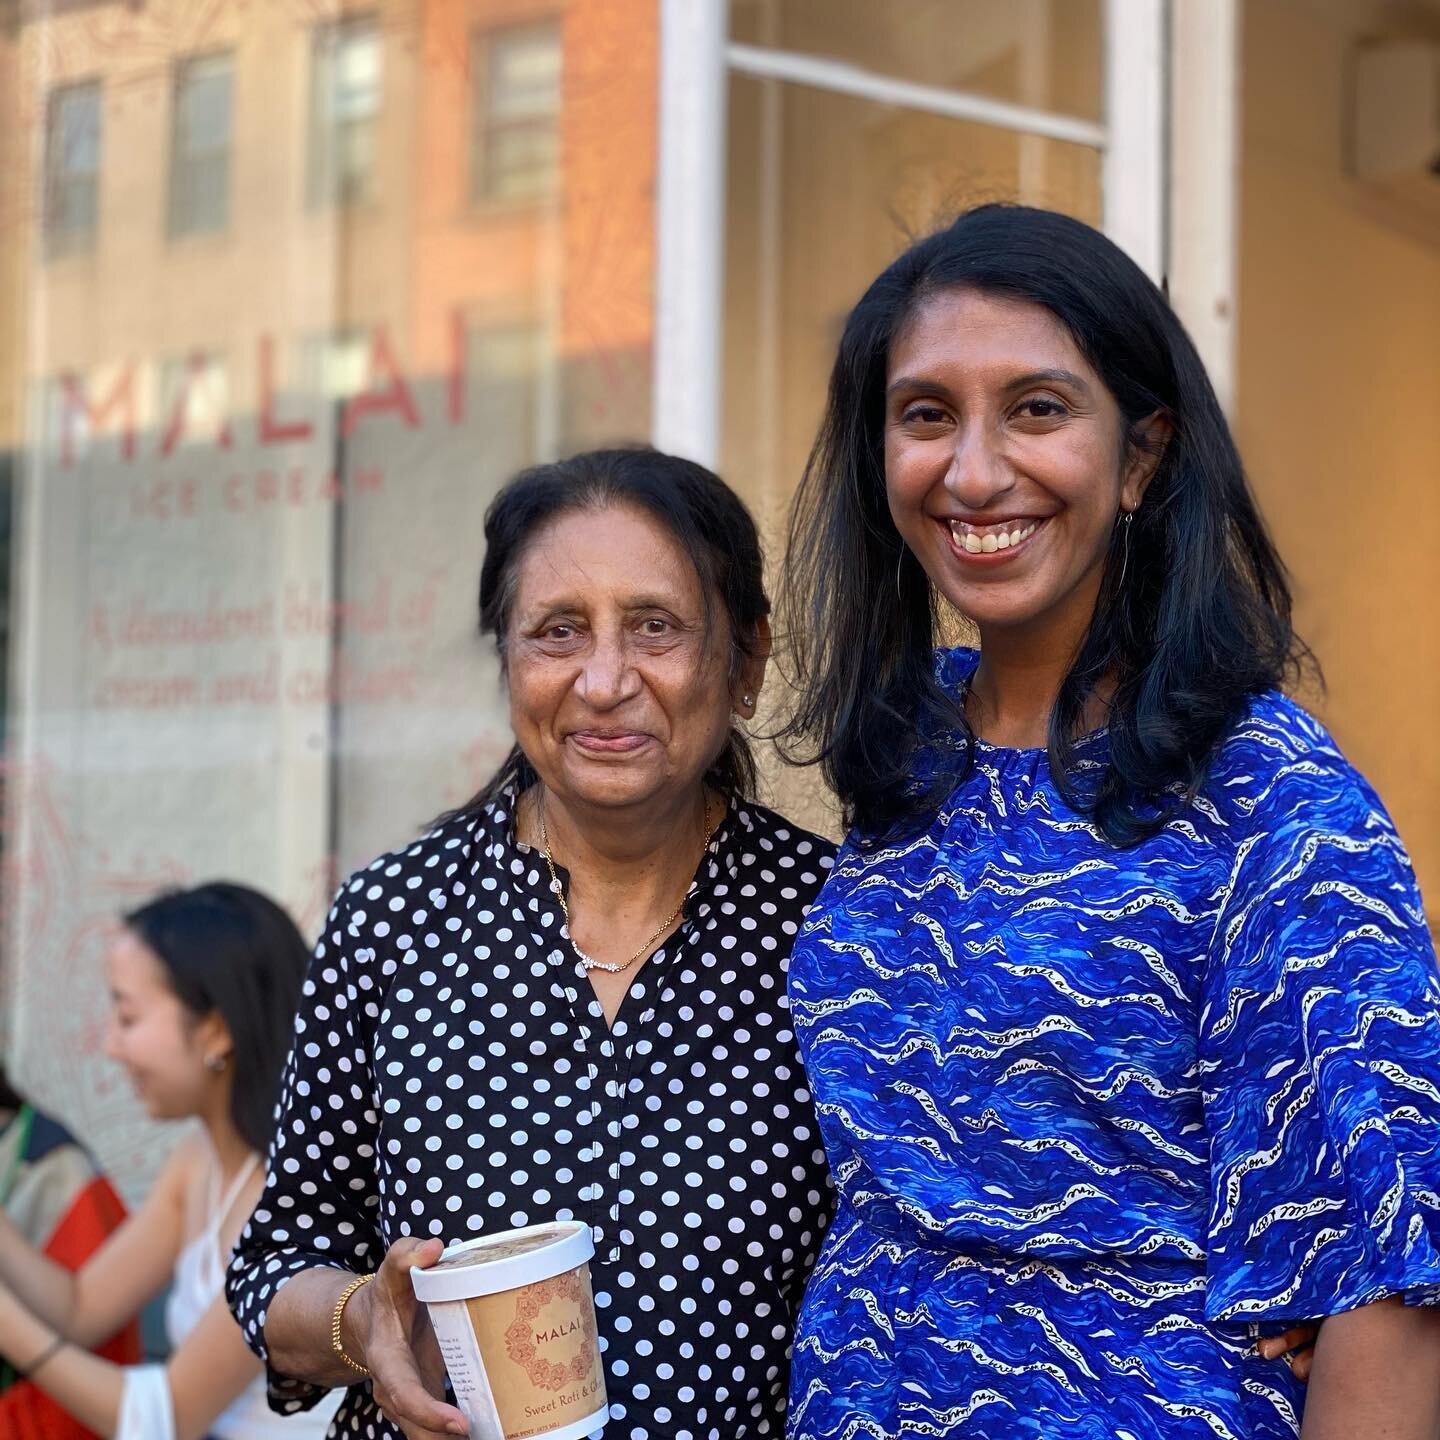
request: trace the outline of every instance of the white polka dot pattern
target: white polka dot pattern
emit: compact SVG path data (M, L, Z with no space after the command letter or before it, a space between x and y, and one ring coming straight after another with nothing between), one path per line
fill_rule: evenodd
M782 1434L793 1316L833 1206L830 1181L788 1014L785 980L792 938L831 865L832 846L760 806L736 805L717 831L695 875L681 929L643 965L610 1028L565 936L540 855L513 840L509 796L472 818L452 821L358 873L342 888L315 953L285 1080L266 1187L230 1269L229 1300L250 1344L264 1360L266 1307L286 1279L316 1265L372 1271L390 1243L407 1234L455 1239L559 1217L588 1220L597 1246L592 1268L612 1410L605 1440L725 1440ZM360 1385L342 1403L330 1434L401 1439ZM286 1411L310 1408L321 1390L270 1371L272 1406Z

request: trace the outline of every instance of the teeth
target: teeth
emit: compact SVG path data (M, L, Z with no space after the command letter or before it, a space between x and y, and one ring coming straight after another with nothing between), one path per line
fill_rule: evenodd
M963 521L951 521L951 531L954 542L969 554L992 553L1016 546L1033 534L1039 523L1034 521L1021 525L1017 523L1013 529L976 528Z

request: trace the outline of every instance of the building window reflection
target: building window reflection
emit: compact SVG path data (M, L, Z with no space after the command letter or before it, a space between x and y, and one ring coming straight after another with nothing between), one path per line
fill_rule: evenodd
M472 195L476 201L535 201L554 195L558 187L562 49L559 23L549 22L485 31L476 36L474 73L478 78L475 96Z
M328 403L345 402L362 393L369 383L371 363L371 335L366 331L352 326L331 332L306 336L301 345L301 385L306 394L318 396Z
M48 103L44 171L44 227L47 253L54 257L87 252L93 249L98 221L98 188L101 146L101 93L98 81L68 85L51 93Z
M173 235L223 231L229 220L230 157L232 134L232 56L221 54L188 59L177 66L172 139L170 189L170 230Z
M368 16L325 25L316 31L312 59L308 184L308 201L313 207L328 204L357 205L376 199L376 146L381 99L382 57L380 33L376 21Z
M229 365L225 356L196 352L188 355L166 357L159 366L157 423L160 456L168 456L177 446L193 444L230 444L228 419L231 397Z

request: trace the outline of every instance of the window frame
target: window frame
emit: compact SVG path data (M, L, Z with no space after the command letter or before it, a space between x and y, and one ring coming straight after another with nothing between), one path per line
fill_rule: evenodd
M562 15L554 12L498 25L478 27L471 32L470 61L472 88L468 117L470 166L467 181L468 201L473 208L542 206L554 202L560 191L560 132L563 103L564 48ZM502 42L542 33L553 37L559 63L554 110L542 117L495 121L493 109L496 49ZM496 189L493 144L496 133L536 129L554 130L556 149L555 165L543 186L520 192L504 192Z
M234 151L234 117L235 54L232 48L200 52L178 58L173 66L167 209L167 234L173 240L195 236L223 234L231 227L231 202L232 158ZM225 62L226 95L226 137L224 145L189 153L182 151L182 131L184 124L182 99L190 72L216 62ZM188 202L193 204L195 193L190 177L201 164L217 162L224 177L220 189L222 198L218 223L198 223L183 213Z
M1102 123L1002 101L972 92L925 85L815 55L729 41L729 0L660 0L660 140L657 198L656 322L652 367L652 443L712 467L719 461L722 360L727 92L732 73L817 87L839 93L1093 147L1101 153L1101 199L1105 230L1158 282L1164 279L1168 240L1169 0L1103 0L1105 111ZM695 376L715 376L709 385L692 383Z
M385 79L384 29L378 12L365 11L322 21L313 28L309 56L306 136L305 208L311 212L329 209L359 210L375 206L379 199L379 157L377 141L384 111ZM336 61L347 39L363 35L372 39L377 51L377 75L373 109L359 121L342 121L336 112ZM370 132L370 155L362 189L357 194L346 177L343 184L340 158L347 148L340 140L342 130L359 124L367 126ZM322 75L326 80L322 97Z
M99 76L92 76L59 84L50 89L46 97L44 143L41 171L41 221L43 252L48 261L92 254L96 247L100 223L101 183L104 154L104 89ZM55 162L61 108L68 100L81 95L92 98L95 109L95 162L92 170L83 173L81 179L90 193L87 218L84 226L58 223L57 187L62 183L68 188L77 183L68 169L62 173Z

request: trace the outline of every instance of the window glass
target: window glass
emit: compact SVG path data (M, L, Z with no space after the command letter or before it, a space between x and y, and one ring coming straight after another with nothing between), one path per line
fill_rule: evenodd
M770 556L782 551L786 513L819 423L830 366L846 315L873 277L908 243L970 205L989 200L1020 201L1062 209L1096 224L1101 215L1099 150L831 92L817 86L737 75L730 80L721 466L760 518ZM811 773L771 765L770 782L784 809L820 828L834 828L835 817Z
M139 1189L164 1147L99 1049L107 1002L101 962L114 917L164 886L227 875L275 894L313 935L339 878L469 796L511 743L494 646L478 637L475 598L486 508L507 478L537 460L602 443L647 438L652 361L658 39L653 0L477 0L429 5L380 0L359 14L285 0L197 6L33 0L0 35L0 534L16 503L15 565L0 599L0 674L5 674L0 990L6 1064L99 1146L124 1185ZM497 203L476 203L476 148L493 157Z
M1102 5L1095 0L884 0L731 0L731 36L737 42L799 53L911 83L967 93L1098 122L1103 116Z
M65 86L50 95L45 142L45 182L44 193L45 239L51 255L67 255L90 249L98 221L98 184L101 146L101 91L98 81Z
M378 25L371 19L354 19L322 26L316 31L313 50L310 202L361 203L376 198L376 126L381 104L382 47Z
M176 82L171 187L171 229L173 234L224 230L228 221L232 62L228 55L192 59L179 66Z
M498 30L477 38L476 49L485 59L482 82L477 97L476 198L505 201L530 200L546 197L554 192L559 166L559 119L561 88L561 38L558 25L552 24Z

